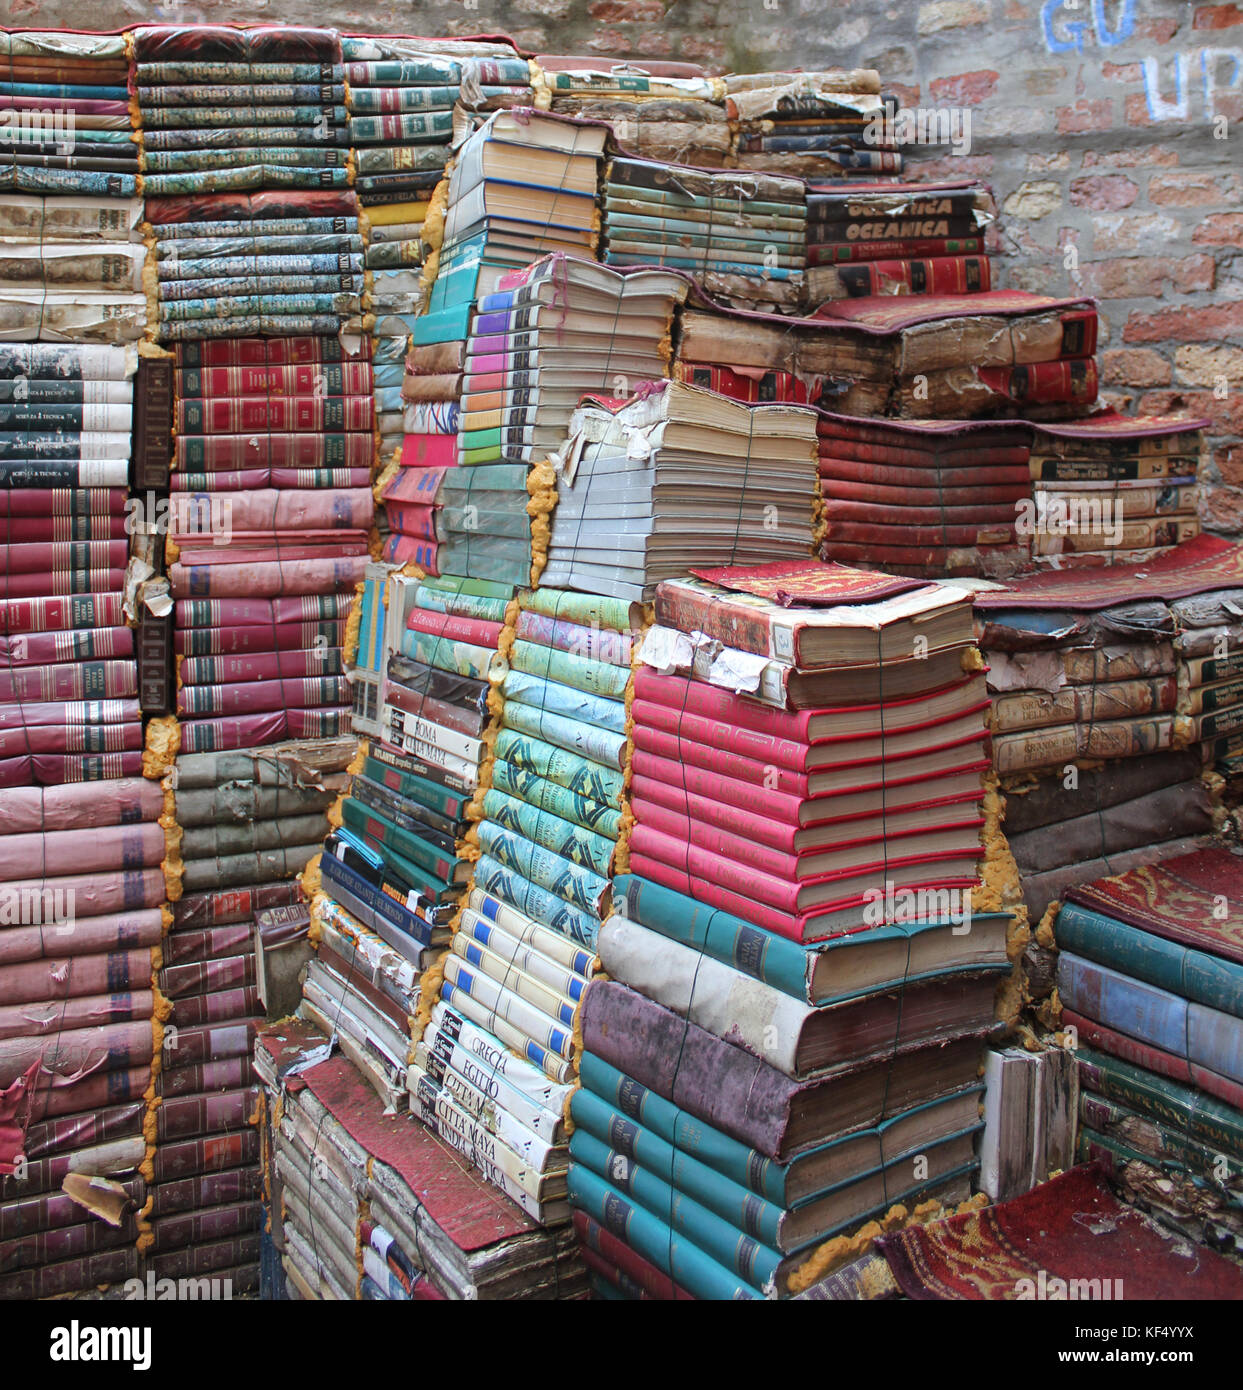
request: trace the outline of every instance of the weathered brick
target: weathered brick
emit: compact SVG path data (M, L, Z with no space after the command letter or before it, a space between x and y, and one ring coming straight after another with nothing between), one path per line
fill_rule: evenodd
M966 156L949 155L935 159L910 161L911 170L922 180L947 180L971 178L985 178L992 172L994 165L994 155L973 155Z
M1108 384L1136 387L1154 387L1168 384L1172 378L1171 364L1152 349L1112 349L1102 354L1101 364L1103 381Z
M1223 382L1227 391L1243 392L1243 349L1225 345L1187 344L1176 349L1175 363L1180 381L1216 390Z
M1174 260L1171 277L1171 284L1174 291L1181 294L1203 291L1210 291L1215 288L1216 274L1216 262L1212 255L1203 252Z
M1131 343L1150 343L1167 341L1190 342L1206 341L1243 331L1243 301L1197 307L1181 305L1148 313L1136 312L1129 316L1123 334L1124 341Z
M1113 123L1113 103L1111 98L1089 99L1078 99L1071 105L1057 108L1057 130L1060 135L1110 129Z
M569 17L573 9L573 0L511 0L514 9L524 14L532 14L552 21L564 21Z
M637 52L645 56L667 59L673 58L680 50L677 46L678 36L663 28L648 31L637 36L634 42L634 47Z
M1228 4L1198 7L1194 13L1193 28L1197 30L1217 30L1243 24L1243 11L1238 4Z
M1243 444L1232 444L1213 449L1212 460L1220 476L1225 483L1236 487L1243 486Z
M1099 255L1148 249L1178 238L1179 224L1168 215L1155 213L1123 213L1096 213L1091 218L1094 235L1094 252Z
M1060 184L1050 180L1034 180L1021 183L1004 201L1003 210L1008 216L1030 220L1045 217L1063 204L1063 192Z
M899 83L886 83L886 91L895 97L900 107L911 109L917 108L921 103L921 87L917 85L912 86Z
M1071 181L1069 191L1071 205L1086 207L1099 211L1115 211L1131 206L1138 196L1138 187L1131 179L1119 174L1081 176Z
M1195 228L1192 234L1192 241L1198 244L1237 246L1243 243L1243 213L1231 212L1213 214L1203 219Z
M704 35L687 35L681 39L678 45L678 57L709 66L723 64L726 56L726 45L722 40Z
M1047 108L1041 105L1026 107L1006 107L988 106L980 108L974 113L972 122L973 138L979 143L994 140L1011 142L1016 136L1031 135L1042 135L1052 132L1052 116Z
M1065 78L1067 71L1065 67L1033 69L1024 75L1023 80L1028 96L1049 96L1055 94Z
M1127 299L1163 296L1173 263L1167 258L1145 257L1121 257L1085 262L1080 267L1084 290L1092 295L1108 299Z
M917 20L917 31L920 36L928 36L945 30L983 24L989 20L989 6L986 0L932 0L934 2L920 5Z
M1000 73L989 68L946 77L933 79L930 84L930 92L933 100L939 104L960 107L978 105L992 96L996 90Z
M1208 434L1235 436L1243 434L1243 393L1236 393L1223 399L1206 390L1166 389L1146 392L1138 402L1139 413L1161 415L1180 413L1206 417L1213 422Z
M1142 65L1138 63L1117 64L1107 61L1102 64L1101 71L1103 77L1109 80L1114 80L1126 82L1136 82L1141 80L1143 72Z
M1135 24L1133 35L1134 39L1149 39L1160 45L1166 44L1179 30L1179 20L1172 18L1163 18L1139 21Z
M1149 180L1148 195L1150 202L1158 205L1181 207L1214 206L1219 207L1237 201L1240 195L1240 179L1234 173L1218 173L1206 171L1180 171L1175 173L1154 173Z
M1064 150L1053 152L1032 152L1027 155L1027 171L1032 173L1043 172L1058 172L1067 170L1070 166L1070 157L1068 152Z
M1178 152L1170 146L1150 145L1109 152L1085 150L1081 164L1084 169L1099 167L1112 168L1137 168L1170 167L1177 165L1179 161Z

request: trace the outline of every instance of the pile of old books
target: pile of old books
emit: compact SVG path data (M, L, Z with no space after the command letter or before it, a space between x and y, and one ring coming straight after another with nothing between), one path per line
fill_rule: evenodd
M602 592L633 601L649 599L660 580L685 573L688 565L764 563L809 547L815 501L814 415L808 409L785 405L747 405L679 381L647 384L632 401L590 398L572 415L565 454L557 475L557 497L542 583Z
M125 35L57 32L0 32L4 79L0 84L0 107L6 127L6 149L0 162L0 188L11 194L71 194L131 198L137 193L138 149L131 139L131 119L128 98L129 65Z
M984 237L997 212L990 192L984 185L962 180L954 183L812 188L807 193L807 290L812 305L831 299L889 294L961 295L986 291L993 287Z
M1029 530L1021 524L1032 493L1028 472L1030 430L1027 425L939 420L900 423L846 417L822 411L818 415L819 467L826 526L820 553L825 560L873 565L891 572L932 578L963 574L1003 578L1030 568L1032 544Z
M1079 1158L1099 1161L1125 1196L1189 1239L1237 1255L1243 1250L1243 1222L1239 1213L1243 1177L1243 859L1229 849L1213 848L1171 858L1071 889L1053 925L1059 951L1057 976L1065 1028L1074 1030L1079 1089Z
M791 174L812 180L881 179L901 173L903 165L894 99L881 96L880 75L872 69L848 71L833 70L731 74L725 78L728 113L736 128L735 163L740 169Z
M328 1038L297 1020L287 1020L260 1033L256 1050L257 1069L267 1091L265 1183L272 1204L271 1238L282 1267L282 1292L294 1299L438 1299L575 1298L585 1293L585 1276L568 1226L556 1233L543 1230L477 1173L465 1158L406 1115L390 1116L348 1060L328 1056ZM471 1040L464 1036L462 1046L478 1057Z
M733 171L714 171L620 156L610 160L602 191L602 258L610 265L633 266L657 264L688 272L707 293L739 308L796 314L805 304L806 220L805 188L800 180L752 172L743 180Z
M971 639L968 603L955 591L809 561L662 584L635 683L628 874L614 880L615 914L602 923L597 950L610 981L592 983L583 1006L582 1088L572 1101L570 1194L594 1274L618 1291L711 1298L785 1296L801 1288L799 1269L817 1245L898 1201L965 1195L975 1166L980 1040L992 1027L994 985L1006 967L1006 916L971 913L969 894L980 860L985 695L982 677L962 674Z
M362 358L343 361L335 338L245 339L179 344L176 375L177 464L169 527L170 589L176 602L175 635L181 662L177 706L183 751L248 747L289 738L331 737L343 731L349 698L341 657L340 632L353 589L365 570L373 504L369 485L373 445L370 361Z
M147 1096L159 1057L161 1035L153 989L162 931L164 833L158 822L164 803L158 784L135 777L91 781L86 759L74 786L24 786L6 788L0 840L0 901L5 925L0 938L0 1083L5 1119L0 1157L0 1297L42 1298L132 1277L137 1271L137 1218L148 1194L140 1170L146 1157Z
M1135 418L1105 411L1086 420L1037 426L1031 448L1033 558L1039 567L1068 568L1146 560L1200 533L1196 480L1207 420Z

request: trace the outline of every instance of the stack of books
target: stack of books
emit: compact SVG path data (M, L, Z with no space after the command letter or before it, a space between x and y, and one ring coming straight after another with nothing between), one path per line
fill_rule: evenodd
M348 612L351 591L364 574L374 506L369 486L373 446L372 367L366 357L344 360L335 338L251 339L179 344L175 380L177 451L168 529L169 584L176 605L175 640L182 662L176 712L183 717L181 751L247 747L290 738L331 737L343 731L350 697L342 661L339 624Z
M942 420L898 423L854 418L821 411L818 418L819 467L826 526L820 553L825 560L879 567L889 572L930 578L969 575L1005 578L1031 567L1032 539L1019 524L1032 492L1029 478L1030 430L1026 425Z
M879 73L865 69L731 74L725 78L728 113L736 129L734 162L739 169L790 174L810 179L873 179L900 174L903 167L892 116L896 101L882 96Z
M498 291L479 300L467 343L458 442L459 470L440 483L437 558L441 571L527 583L535 557L528 508L528 466L542 462L563 445L570 419L583 392L595 390L628 397L641 382L666 376L674 310L687 288L675 276L657 270L625 274L583 260L551 255L502 278Z
M1228 754L1232 705L1209 714L1191 714L1190 676L1198 659L1180 653L1211 649L1223 626L1233 624L1224 596L1235 582L1231 546L1202 537L1145 564L1044 573L975 594L976 621L993 697L993 761L1010 801L1005 827L1022 877L1024 894L1034 921L1072 885L1151 861L1168 843L1207 833L1212 827L1211 803L1199 777L1203 762ZM1180 752L1199 740L1206 744L1199 752ZM1225 656L1234 648L1227 631Z
M982 673L964 674L971 641L970 601L957 589L807 561L702 572L703 578L667 581L656 590L656 624L642 646L632 713L635 753L632 792L636 823L629 844L632 871L802 942L863 928L891 890L964 892L974 882L981 853L979 801L989 698Z
M587 1283L569 1228L546 1232L481 1177L466 1159L408 1116L388 1114L347 1060L329 1056L329 1038L296 1019L272 1026L260 1034L256 1050L257 1068L266 1088L265 1184L270 1200L270 1239L281 1270L267 1296L300 1299L442 1300L565 1299L583 1297Z
M714 172L688 166L617 156L609 162L602 191L602 257L607 264L626 266L658 264L687 272L710 295L736 307L779 313L797 313L805 306L806 220L805 186L797 179L752 172L741 185L736 172Z
M138 150L131 137L132 124L129 106L129 65L125 35L55 32L26 31L0 34L4 79L0 86L0 107L6 121L23 122L20 141L7 151L0 171L0 187L8 194L66 194L132 198L137 194ZM42 114L43 128L34 125L32 113Z
M953 295L985 292L993 287L984 238L997 213L989 188L972 180L943 183L811 187L807 194L807 264L808 298L813 305L831 299L889 294Z
M626 602L543 588L522 595L503 683L500 720L470 841L478 850L471 887L444 965L439 1001L425 1001L431 1014L410 1074L411 1108L529 1213L545 1224L566 1223L565 1176L568 1160L562 1119L573 1071L575 1018L595 965L595 942L609 899L613 855L621 821L632 626L641 616ZM486 1083L445 1048L466 1027L504 1064L499 1081ZM507 1048L525 1060L520 1068L504 1055Z
M1038 566L1050 568L1069 568L1149 560L1171 547L1200 535L1196 480L1207 419L1125 417L1108 410L1083 421L1042 425L1035 428L1030 459L1034 510L1033 553Z
M132 35L136 107L140 123L144 193L152 198L274 189L345 189L350 182L340 36L333 30L279 26L253 28L153 26L137 28Z
M0 896L6 924L0 943L0 1085L14 1118L0 1149L0 1297L40 1299L130 1277L137 1272L137 1219L148 1193L140 1171L146 1157L147 1099L161 1040L151 976L159 955L162 924L164 833L158 822L164 805L159 786L136 776L41 787L27 784L6 789L0 843ZM98 1220L91 1206L88 1173L116 1180L110 1221Z
M1079 1159L1099 1161L1125 1196L1188 1239L1237 1255L1243 1251L1239 1198L1243 1190L1243 1064L1243 860L1229 849L1214 848L1163 859L1155 864L1071 889L1053 925L1059 951L1057 975L1065 1028L1074 1030L1080 1089L1078 1143Z
M816 487L815 418L811 410L785 405L747 405L681 382L655 382L627 402L592 396L573 414L557 480L557 500L542 583L595 591L632 601L649 600L660 580L685 573L688 566L772 561L810 548Z
M1054 299L1015 290L966 296L875 296L825 301L813 318L775 318L710 304L693 295L680 319L679 362L685 366L727 368L738 374L789 373L803 381L810 403L846 416L966 419L980 417L1084 414L1096 398L1096 311L1091 301Z
M715 168L728 167L733 151L733 133L725 110L725 84L693 63L644 61L641 67L625 64L603 64L599 59L542 54L537 57L534 83L538 94L548 93L551 112L608 122L619 145L638 158Z

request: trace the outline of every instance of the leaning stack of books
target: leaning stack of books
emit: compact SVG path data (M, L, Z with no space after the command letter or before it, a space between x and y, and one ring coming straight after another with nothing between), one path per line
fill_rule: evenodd
M6 925L0 937L0 1087L9 1117L0 1146L0 1297L43 1298L124 1279L137 1273L137 1220L148 1194L141 1171L147 1153L144 1126L160 1034L153 983L161 952L164 839L160 788L138 776L42 788L29 785L6 789L0 839L0 897ZM109 1220L96 1219L89 1174L116 1181Z
M874 566L890 572L931 578L964 575L1004 578L1030 568L1032 539L1022 520L1032 492L1028 472L1030 430L1026 425L940 420L901 423L853 418L820 411L818 421L820 483L827 526L820 553L825 560Z
M757 173L747 175L743 192L739 192L739 175L616 155L609 163L602 191L602 259L614 266L661 265L687 272L707 292L726 303L745 309L792 314L805 307L806 221L805 189L801 180Z
M821 70L817 71L729 74L725 79L728 112L735 129L735 165L743 170L794 175L810 179L876 180L901 173L903 165L890 115L895 99L881 96L880 74L873 70Z
M1243 1063L1243 860L1232 850L1212 847L1071 889L1054 923L1064 1027L1074 1028L1080 1088L1078 1143L1080 1159L1099 1161L1125 1196L1189 1239L1237 1255L1243 1252Z
M957 591L809 561L661 584L635 685L628 873L614 879L615 913L601 925L597 950L610 982L591 984L583 1008L582 1088L572 1100L570 1193L596 1274L620 1290L670 1297L670 1283L694 1297L787 1296L800 1288L799 1269L818 1244L900 1201L961 1198L970 1188L979 1091L975 1070L1006 960L1006 914L971 914L969 897L982 855L985 690L982 677L962 674L971 643L969 604Z
M724 82L691 63L644 61L641 68L624 64L606 65L593 58L542 54L537 57L534 85L539 96L547 93L551 112L609 123L618 144L637 158L717 169L728 166L732 154L733 136L724 105Z
M628 602L543 588L522 595L501 694L503 706L470 840L478 849L471 889L443 966L443 982L410 1073L411 1109L467 1155L515 1201L544 1224L564 1223L567 1156L562 1118L573 1070L574 1028L579 1002L596 967L595 940L608 905L613 854L621 823L627 693L631 669L631 629L641 616ZM524 1059L522 1068L507 1063L500 1083L479 1085L480 1072L436 1060L461 1025L447 1026L456 1017L503 1058L506 1047Z
M679 381L647 383L629 402L590 396L570 419L565 465L557 473L557 495L542 583L597 591L630 601L649 600L661 579L685 573L689 565L769 562L810 545L816 502L814 415L808 409L785 405L748 405Z
M1196 477L1207 419L1124 417L1108 410L1083 421L1041 425L1034 430L1030 461L1035 519L1033 550L1037 566L1060 569L1149 560L1171 547L1199 535Z
M807 194L807 262L808 298L813 305L831 299L889 294L951 295L983 292L993 288L984 237L997 212L988 187L967 180L949 183L812 187Z
M438 560L442 571L527 584L537 557L528 510L528 467L543 462L564 444L569 423L582 393L595 390L626 397L639 383L666 376L673 314L687 287L674 276L657 270L625 274L590 262L550 255L503 278L496 293L480 298L467 343L458 443L460 469L442 482Z
M22 124L21 139L6 151L0 170L0 186L6 194L72 194L130 199L137 193L138 149L131 137L132 126L128 97L129 64L125 35L55 31L0 32L4 80L0 84L0 108L7 123Z
M292 1299L461 1300L581 1298L587 1282L568 1227L548 1232L487 1183L463 1156L405 1115L390 1115L345 1058L328 1056L329 1038L298 1020L287 1020L260 1033L256 1049L257 1067L267 1094L265 1185L271 1200L271 1239L282 1268L281 1293Z

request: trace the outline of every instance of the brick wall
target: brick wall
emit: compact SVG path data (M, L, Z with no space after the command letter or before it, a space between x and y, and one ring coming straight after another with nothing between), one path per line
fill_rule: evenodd
M970 115L970 149L928 145L916 161L926 175L982 177L992 183L1003 213L995 248L1001 284L1056 293L1090 293L1102 300L1104 392L1122 408L1160 411L1186 406L1215 420L1203 507L1206 526L1223 534L1243 534L1243 82L1243 3L1203 4L1148 0L856 0L844 7L817 0L450 0L414 5L378 0L368 6L331 0L267 0L248 8L222 0L144 7L127 0L97 0L88 13L93 27L121 26L145 19L328 23L353 32L473 33L503 31L529 49L691 60L718 70L820 65L875 66L906 107L952 107ZM8 25L71 25L86 13L68 0L9 0Z

